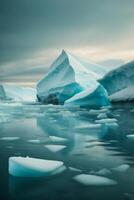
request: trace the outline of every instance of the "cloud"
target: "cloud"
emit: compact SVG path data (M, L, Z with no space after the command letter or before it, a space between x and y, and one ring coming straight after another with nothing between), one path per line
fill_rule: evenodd
M35 67L44 67L45 72L52 61L60 52L64 48L75 54L91 59L95 61L116 58L127 60L134 58L133 46L134 40L133 36L134 32L133 20L134 20L134 0L83 0L42 0L11 0L0 0L1 5L0 10L0 22L1 26L0 33L0 66L1 80L2 74L6 78L10 75L15 77L15 74L21 73L21 67L25 71L29 71L29 75L33 76L32 69L36 72ZM22 76L24 77L24 72Z

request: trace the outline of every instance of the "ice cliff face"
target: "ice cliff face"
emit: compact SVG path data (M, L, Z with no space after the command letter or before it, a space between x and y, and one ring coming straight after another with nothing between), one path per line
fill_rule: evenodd
M106 89L109 95L110 95L121 90L133 85L134 85L134 61L130 62L118 68L111 71L104 76L100 81L100 82Z
M96 64L90 63L81 59L79 59L71 54L64 51L63 50L61 54L52 65L49 71L42 80L39 81L37 85L37 96L39 100L40 101L44 103L60 104L64 104L64 102L72 97L77 94L86 90L90 91L97 87L100 84L96 81L99 79L105 74L105 70L100 66Z

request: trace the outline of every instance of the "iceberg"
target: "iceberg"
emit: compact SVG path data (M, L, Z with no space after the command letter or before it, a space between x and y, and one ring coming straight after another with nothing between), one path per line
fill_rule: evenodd
M97 82L97 80L104 76L105 72L106 73L102 66L93 63L89 63L80 59L73 55L63 50L61 54L51 66L50 69L43 79L40 80L37 84L37 96L38 100L44 103L49 104L64 104L64 102L72 97L77 94L80 93L80 97L86 93L86 95L90 96L89 99L93 94L93 99L95 94L97 96L95 100L98 102L96 99L99 97L101 103L98 103L98 105L104 105L109 101L105 99L107 97L105 89ZM91 101L85 102L88 103L93 104L89 102ZM80 92L84 92L84 94L82 93Z
M83 107L96 108L98 107L110 105L109 102L106 90L100 85L98 85L100 84L96 85L96 87L89 88L75 95L71 98L65 101L65 105L68 106L78 106Z
M107 91L111 101L129 101L134 100L134 65L134 61L130 62L109 72L102 78L99 81L104 87Z
M28 87L22 87L14 85L5 84L1 84L3 85L0 85L0 100L8 100L22 102L20 101L27 102L35 102L36 100L36 89Z
M9 174L16 177L46 177L51 176L62 172L67 168L63 165L65 164L61 161L47 160L34 158L26 157L10 157L9 160Z
M77 176L73 177L74 180L86 186L109 186L117 184L117 182L111 179L105 177L93 175L85 174L81 174L79 175L75 175Z

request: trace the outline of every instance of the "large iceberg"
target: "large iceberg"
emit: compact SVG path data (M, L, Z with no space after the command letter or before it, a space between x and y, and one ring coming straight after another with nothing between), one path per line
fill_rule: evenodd
M13 85L4 84L0 85L0 100L9 100L16 101L31 102L35 102L36 100L36 89L28 87L24 87Z
M99 81L104 87L107 91L110 97L110 100L113 101L127 101L134 100L134 65L134 61L132 61L118 68L113 70L108 73Z
M9 160L9 174L13 176L20 177L47 177L49 176L58 174L64 171L67 168L63 165L65 164L61 161L47 160L35 158L25 157L10 157Z
M79 92L80 96L86 93L87 97L90 96L88 101L86 101L86 104L90 105L90 99L92 95L93 97L97 94L96 98L104 95L104 100L105 98L106 100L107 96L105 89L96 81L99 79L103 77L106 72L105 71L102 66L88 62L78 58L75 56L63 50L61 54L52 65L50 69L43 79L38 82L37 87L37 96L39 100L40 101L44 103L60 104L64 104L64 102L72 97L76 98L76 96ZM97 105L102 106L106 104L105 102L103 105L102 97L100 101ZM92 102L95 99L91 99Z

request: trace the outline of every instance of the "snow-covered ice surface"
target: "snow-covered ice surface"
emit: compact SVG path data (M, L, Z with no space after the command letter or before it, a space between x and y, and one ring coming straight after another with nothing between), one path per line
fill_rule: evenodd
M100 80L100 82L106 89L110 97L110 100L113 101L129 101L134 100L134 61L130 62L109 72Z
M79 174L81 175L76 175L73 179L78 182L84 185L89 186L109 186L117 184L118 183L114 180L112 180L108 178L100 176L85 174Z
M60 200L58 199L75 200L77 194L77 200L85 200L89 199L98 200L102 200L106 199L111 200L115 199L120 200L124 199L123 195L127 193L133 194L134 188L134 143L133 136L134 132L133 113L133 103L123 105L119 103L108 107L102 107L98 109L90 109L75 107L65 107L61 105L45 105L26 103L0 102L0 119L2 118L0 125L0 179L0 199L18 199L22 200L27 199L39 200L50 199ZM56 171L56 176L53 176L53 170L45 175L48 169L45 161L45 166L40 164L40 160L45 160L62 162L64 167L59 167ZM13 177L8 174L8 160L13 157L17 157L14 167ZM73 177L82 174L86 174L86 181L87 185L73 180ZM109 185L109 180L116 181L116 185ZM33 178L32 171L39 178ZM36 158L37 163L30 160ZM20 162L20 157L24 159ZM24 164L21 169L20 164ZM28 162L24 162L25 158ZM89 180L89 175L92 175Z
M62 161L58 161L48 160L34 158L26 157L10 157L9 160L9 174L13 176L20 177L45 177L57 174L61 172L66 169L65 168L64 164Z
M87 61L83 61L82 59L79 59L68 52L62 51L61 55L57 58L50 68L50 69L46 75L38 82L37 87L37 94L39 101L46 103L60 104L64 104L65 101L69 99L75 95L75 99L80 97L90 96L88 102L90 107L92 105L91 101L93 102L95 97L94 96L95 94L97 95L95 104L96 103L98 104L94 106L102 106L108 103L107 94L104 88L99 84L97 80L102 77L105 73L105 71L102 66L97 65L92 63L88 63ZM85 100L84 98L83 103L86 107L87 105L86 98ZM93 95L93 99L91 99L91 97L94 92L96 93ZM98 95L100 97L100 101L99 102L99 98L97 102ZM77 96L78 93L80 93L80 96Z

